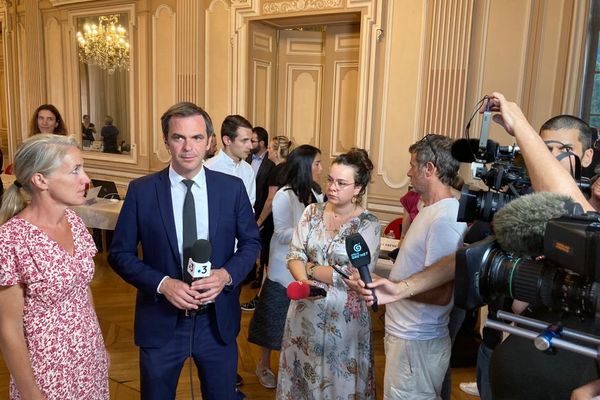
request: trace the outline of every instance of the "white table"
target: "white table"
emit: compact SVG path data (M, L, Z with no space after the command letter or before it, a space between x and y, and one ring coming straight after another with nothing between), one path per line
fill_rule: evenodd
M394 263L391 259L387 259L379 258L376 264L373 272L379 276L384 278L388 278Z
M376 264L374 269L374 273L384 278L388 278L394 262L386 257L384 258L379 258ZM390 252L398 248L400 240L394 239L383 237L382 236L380 244L380 255L386 255Z
M98 200L90 205L86 204L84 205L71 207L82 219L88 228L95 228L105 230L114 230L115 228L118 217L123 204L123 200L96 199Z

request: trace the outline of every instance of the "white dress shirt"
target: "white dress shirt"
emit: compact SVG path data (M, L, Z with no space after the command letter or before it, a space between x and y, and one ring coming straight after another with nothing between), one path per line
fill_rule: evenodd
M196 220L197 239L208 239L209 235L209 226L208 203L205 169L203 167L198 174L191 179L194 183L191 188L194 199ZM182 181L186 179L180 175L169 165L169 175L172 204L177 240L177 246L182 263L181 268L184 269L182 252L183 240L183 206L188 187ZM157 292L161 292L159 290L161 284L167 277L166 275L158 285Z
M256 185L254 172L250 164L243 160L236 162L221 149L215 156L206 161L205 166L209 169L238 177L242 180L246 189L252 207L254 206L256 195Z

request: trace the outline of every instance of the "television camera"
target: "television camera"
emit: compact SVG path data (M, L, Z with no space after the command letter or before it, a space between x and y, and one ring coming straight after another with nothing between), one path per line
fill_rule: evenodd
M600 284L597 280L600 275L600 213L582 213L578 215L565 215L548 221L543 238L543 259L539 260L516 256L501 249L496 238L492 236L461 249L456 253L455 303L459 308L472 309L487 304L502 295L526 302L533 306L545 306L559 314L566 312L582 318L592 318L599 322L600 304ZM547 323L499 311L498 316L508 321L542 330L537 332L489 319L486 326L533 339L538 350L545 350L552 346L561 347L600 359L600 353L596 347L590 347L565 341L560 336L571 337L592 343L596 346L600 345L600 338L564 328L560 323Z

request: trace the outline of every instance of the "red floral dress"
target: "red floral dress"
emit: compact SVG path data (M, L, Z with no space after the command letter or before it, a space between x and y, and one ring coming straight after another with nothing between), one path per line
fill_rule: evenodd
M66 214L74 240L73 256L38 228L17 215L0 227L0 286L22 285L25 290L23 315L24 333L36 382L48 400L101 400L108 399L108 364L104 343L96 315L89 297L88 288L94 272L93 256L97 253L94 243L82 220L72 211L67 209ZM10 399L21 399L19 393L11 376L10 389Z

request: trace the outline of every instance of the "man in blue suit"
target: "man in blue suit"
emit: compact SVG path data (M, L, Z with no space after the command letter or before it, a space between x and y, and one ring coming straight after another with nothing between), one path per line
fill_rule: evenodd
M179 375L187 357L192 356L198 369L203 399L223 400L236 398L235 386L237 362L236 338L240 328L239 286L250 270L260 250L259 235L250 203L242 181L238 178L204 168L202 162L214 136L211 119L203 109L191 103L178 103L165 112L161 118L164 142L172 157L169 168L135 180L130 183L125 201L117 223L109 256L109 263L122 278L137 288L135 320L135 342L140 349L141 398L145 400L163 400L174 399ZM184 202L188 210L195 207L196 239L209 239L212 250L210 260L212 267L210 276L191 283L184 282L183 270L187 263L183 256L183 231L189 232L189 222L184 221ZM193 194L193 203L187 202L188 190ZM138 244L142 244L142 256L138 257Z

